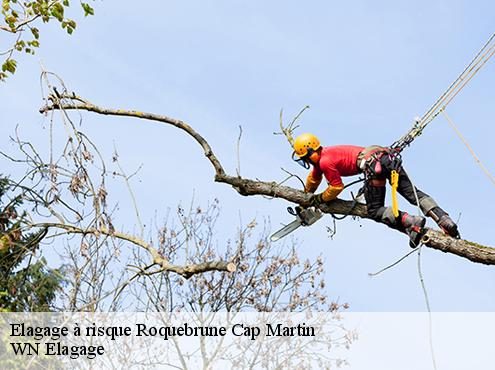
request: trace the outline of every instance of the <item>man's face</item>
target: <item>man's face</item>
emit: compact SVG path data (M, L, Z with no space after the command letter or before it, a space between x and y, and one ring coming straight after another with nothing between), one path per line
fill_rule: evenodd
M320 159L320 155L321 149L318 149L309 155L307 159L310 164L314 165L318 163Z
M302 157L298 157L294 151L291 158L304 168L308 169L310 168L310 164L314 166L315 165L319 162L320 158L321 148L315 151L310 150L310 151L306 156Z

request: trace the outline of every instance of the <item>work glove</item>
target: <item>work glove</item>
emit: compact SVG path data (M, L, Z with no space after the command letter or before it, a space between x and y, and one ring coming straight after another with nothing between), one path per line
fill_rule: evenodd
M322 176L321 173L318 177L314 177L312 172L310 172L307 177L305 185L305 189L304 191L309 193L313 193L316 191L322 180Z
M310 205L314 207L318 207L320 204L324 203L324 201L322 195L324 194L320 193L318 194L313 195L310 201Z

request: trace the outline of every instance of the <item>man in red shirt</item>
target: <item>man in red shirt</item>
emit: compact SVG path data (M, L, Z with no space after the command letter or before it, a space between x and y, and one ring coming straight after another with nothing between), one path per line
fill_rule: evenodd
M422 230L426 222L425 218L421 216L413 216L399 210L399 216L395 217L391 207L385 207L385 189L386 179L390 180L392 170L396 170L399 175L399 180L397 190L408 202L414 205L418 202L423 213L433 219L445 233L459 239L459 233L456 225L446 212L441 209L432 197L413 186L400 162L389 148L374 146L365 148L360 146L344 145L322 147L317 137L308 133L298 136L294 142L294 148L293 159L308 169L313 166L306 180L305 191L312 193L316 191L324 175L328 183L328 187L324 192L314 195L312 199L312 205L316 206L324 202L328 202L335 199L344 188L341 176L352 176L361 173L365 173L365 182L364 193L366 201L368 215L377 222L381 222L392 228L399 230L408 234L410 238L410 244L413 248L419 244Z

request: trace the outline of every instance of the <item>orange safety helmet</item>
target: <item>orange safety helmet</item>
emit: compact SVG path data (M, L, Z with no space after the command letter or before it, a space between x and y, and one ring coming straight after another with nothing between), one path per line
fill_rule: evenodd
M294 160L304 167L309 168L308 160L312 160L313 162L317 162L319 155L317 152L321 147L320 140L314 135L309 133L305 133L300 135L295 139L293 147L294 147L294 151L292 156Z

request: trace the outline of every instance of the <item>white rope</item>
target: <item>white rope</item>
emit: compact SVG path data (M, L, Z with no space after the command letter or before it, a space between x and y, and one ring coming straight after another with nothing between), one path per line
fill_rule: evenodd
M421 134L425 127L439 115L447 106L486 63L491 58L495 52L495 32L489 39L464 70L442 95L436 101L424 115L422 118L417 121L409 132L394 143L391 147L402 150L412 142L415 138Z
M468 65L444 93L423 116L421 119L422 126L425 126L438 115L440 106L443 105L443 109L452 99L482 67L490 58L495 50L495 32L488 40Z
M418 274L420 281L425 300L426 305L428 313L428 320L429 342L430 352L432 360L433 368L437 370L436 361L433 343L433 339L432 318L431 308L427 291L421 267L421 250L423 245L421 241L417 249L418 253L418 257L417 264ZM413 190L418 210L418 215L421 216L422 212L420 205L419 199L416 188L413 182L408 174L404 171L405 175L408 177L412 185Z
M442 113L443 113L447 121L452 128L470 152L474 159L478 165L483 171L491 182L495 185L495 178L481 161L475 153L474 151L469 144L456 125L444 109L442 109Z

